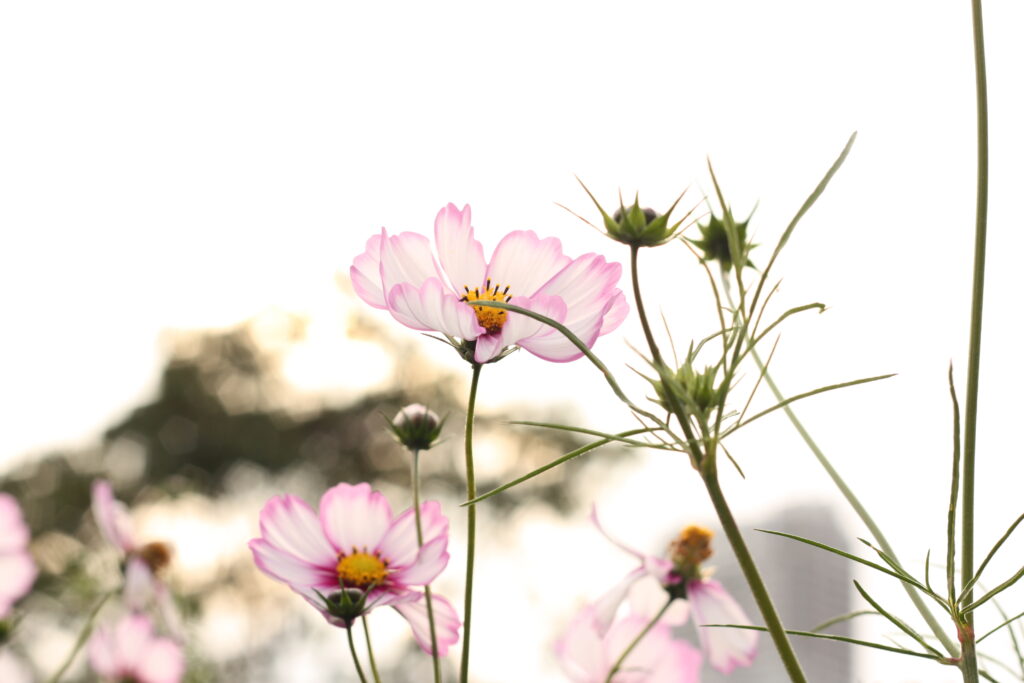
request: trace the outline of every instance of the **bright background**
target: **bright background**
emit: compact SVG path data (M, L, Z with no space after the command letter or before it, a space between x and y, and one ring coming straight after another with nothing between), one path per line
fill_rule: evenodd
M488 252L507 230L529 228L560 237L572 255L595 249L620 260L625 254L554 203L594 216L575 174L607 205L640 190L642 204L663 209L688 185L687 207L710 189L705 161L709 156L738 216L754 209L754 240L770 246L855 129L859 137L844 168L800 228L774 274L785 277L778 307L822 300L830 310L788 325L773 364L774 375L793 392L868 375L899 372L893 380L809 401L799 412L908 559L943 547L950 443L950 410L945 374L951 360L963 395L973 234L975 115L969 3L873 2L850 4L810 2L552 3L366 3L177 2L7 3L0 7L0 282L6 324L0 347L0 411L11 418L0 430L0 459L9 463L57 447L92 442L108 423L154 391L165 330L227 326L273 307L310 315L313 334L287 368L293 381L310 391L348 398L386 378L386 359L370 362L345 343L337 278L379 226L427 232L440 205L471 203L478 235ZM1022 4L1003 2L986 5L992 144L989 260L979 446L979 553L983 553L1020 511L1018 278L1023 240L1016 196L1024 178L1024 100L1020 95ZM800 498L837 501L834 490L781 417L739 436L732 447L748 474L745 482L730 476L727 490L739 514L747 519ZM483 373L482 405L573 401L591 425L633 425L586 363L554 367L521 353ZM689 253L675 245L643 255L648 306L667 315L678 343L705 336L712 324L709 293ZM681 462L650 457L649 465L595 491L607 515L637 528L636 545L649 544L640 499L685 500L694 517L711 514L700 484ZM954 672L874 654L863 661L862 680L913 680L955 680ZM596 348L625 379L641 336L633 319ZM501 646L482 631L474 638L481 678L520 680L532 671L485 667ZM1017 543L993 565L990 580L1016 569ZM438 362L454 367L461 362L434 342L422 342ZM539 538L523 552L542 555L560 541ZM1006 609L1017 614L1024 599L1009 597ZM849 517L850 542L864 531Z

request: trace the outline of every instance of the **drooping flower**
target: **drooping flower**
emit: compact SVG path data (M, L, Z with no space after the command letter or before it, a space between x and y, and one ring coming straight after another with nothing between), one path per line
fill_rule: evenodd
M114 498L111 484L105 480L95 480L92 485L92 510L95 522L103 538L116 548L124 558L124 584L123 597L125 604L130 610L138 612L145 611L151 605L155 606L168 630L179 640L183 634L181 619L171 594L159 575L171 561L171 548L165 543L158 541L141 544L137 542L126 505Z
M617 284L622 267L592 252L575 259L565 256L557 238L540 239L533 231L512 231L500 241L488 263L484 258L482 245L474 238L470 208L449 204L439 212L435 221L436 260L432 254L428 238L409 231L390 236L385 229L368 240L365 251L354 260L349 272L356 292L370 306L388 310L396 320L413 329L440 332L464 347L466 358L482 364L500 357L508 349L519 346L548 361L565 362L582 357L582 353L558 331L528 317L487 306L487 302L506 302L528 309L562 323L588 346L620 325L629 308Z
M638 615L631 615L608 624L602 622L594 606L588 604L573 618L562 637L555 644L556 655L563 670L573 683L605 683L617 661L648 624L649 619ZM698 683L701 663L701 654L686 641L673 638L670 625L660 621L652 627L627 656L613 678L611 683Z
M354 485L341 483L328 490L320 500L319 515L302 499L289 495L271 497L260 513L261 537L248 542L257 566L269 576L288 585L322 613L329 623L347 629L355 619L376 607L391 605L408 621L421 648L429 654L432 650L424 594L411 587L429 585L447 565L448 521L435 500L420 505L424 545L418 545L413 507L394 518L388 500L365 483ZM458 639L459 620L450 602L435 593L432 597L438 653L442 657Z
M114 624L97 626L88 643L88 653L92 669L103 679L118 682L130 681L134 683L178 683L184 674L185 660L181 647L171 639L154 636L152 622L142 614L128 613Z
M670 545L668 558L641 553L609 535L602 527L594 507L591 514L591 520L597 528L610 542L639 560L640 566L632 571L595 604L598 619L606 623L611 621L622 602L640 580L649 577L655 579L671 596L686 600L693 613L701 645L710 665L722 673L729 673L738 666L750 666L756 653L758 634L753 630L722 628L703 628L703 624L725 624L750 625L750 621L740 606L728 593L720 583L710 578L699 565L711 555L710 543L711 531L697 526L686 527ZM685 612L678 612L674 624L685 621ZM641 612L649 612L654 606L647 600L648 607Z
M0 493L0 619L6 618L15 602L25 595L32 587L38 572L37 567L28 549L30 534L22 515L21 509L14 497L5 493Z

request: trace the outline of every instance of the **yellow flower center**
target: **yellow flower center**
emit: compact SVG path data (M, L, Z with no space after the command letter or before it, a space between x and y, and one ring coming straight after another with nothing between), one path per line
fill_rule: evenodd
M340 583L346 586L364 589L371 585L378 585L384 581L388 574L387 563L375 555L371 555L364 552L355 552L349 555L340 557L336 569Z
M671 560L678 570L686 576L696 573L700 564L712 555L710 544L713 533L709 530L700 526L692 525L683 529L677 538L670 543L669 551Z
M487 279L485 288L482 293L479 287L471 290L468 286L464 286L465 293L460 300L468 303L473 306L479 324L490 334L499 333L507 319L507 311L487 306L476 305L476 302L489 301L509 302L512 297L509 293L509 286L503 287L499 284L491 285L491 280Z

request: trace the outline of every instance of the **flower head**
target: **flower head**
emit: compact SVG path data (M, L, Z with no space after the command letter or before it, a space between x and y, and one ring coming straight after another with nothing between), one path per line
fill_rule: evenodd
M575 616L555 646L556 655L563 670L573 683L605 683L617 661L648 623L648 619L638 615L632 615L606 625L601 621L594 606L588 605ZM627 656L612 679L612 683L698 683L702 655L685 641L673 639L670 625L662 621L654 625Z
M470 208L449 204L439 212L435 221L436 260L431 254L430 241L422 235L406 232L391 236L384 230L369 239L364 252L355 259L349 273L356 293L369 305L389 311L396 320L413 329L440 332L459 344L466 359L479 364L497 359L517 345L544 359L561 363L582 357L582 352L559 332L531 318L486 305L490 302L509 302L560 322L590 347L599 337L617 328L629 310L622 293L616 286L622 267L592 253L573 259L563 254L560 241L555 238L540 239L533 231L512 231L500 241L488 263L484 258L482 245L474 238Z
M141 544L137 541L126 505L114 498L111 484L105 480L95 480L92 485L92 510L95 522L103 538L118 550L125 560L123 600L131 611L140 612L154 605L166 627L179 640L183 634L180 615L168 588L160 578L160 574L171 563L172 551L168 544L158 541Z
M13 604L27 593L33 585L38 572L36 565L28 549L30 534L17 501L10 494L0 493L0 620L9 614Z
M428 585L447 565L448 520L441 514L438 502L430 501L421 504L423 546L418 544L413 507L394 518L388 501L365 482L354 486L343 482L328 490L321 499L318 513L299 497L287 495L270 498L260 513L261 536L249 542L256 566L269 576L288 585L322 613L328 623L348 629L354 619L378 606L392 605L409 623L423 651L431 653L429 624L423 594L411 587ZM449 646L457 642L460 623L451 603L436 594L432 596L439 656L445 655Z
M652 209L640 207L638 194L632 205L628 207L623 203L620 194L620 206L610 216L586 186L580 181L583 188L601 214L606 234L614 240L629 245L634 248L660 246L675 238L696 209L690 209L678 222L670 223L671 214L685 194L685 189L663 215Z
M647 555L631 548L607 534L600 523L594 507L590 518L599 531L615 545L639 560L641 565L632 571L595 604L596 613L603 623L610 623L623 600L640 581L654 579L673 597L686 600L699 627L705 624L725 624L750 625L750 621L740 606L728 593L720 583L707 577L707 573L700 570L700 564L711 555L710 543L711 532L699 526L687 526L669 546L669 558ZM697 628L702 648L711 666L724 673L729 673L738 666L750 666L756 653L757 633L751 630L722 628ZM679 612L677 617L669 619L679 624L686 620L685 613ZM650 613L652 602L647 600L648 608L639 611Z
M747 242L747 231L750 217L743 221L735 220L731 211L727 206L721 219L713 214L709 218L707 224L697 224L701 235L700 239L687 239L691 244L702 252L702 262L718 261L723 271L731 270L737 263L744 267L755 267L749 258L749 253L756 245Z
M171 639L154 636L152 624L145 615L129 613L111 626L98 625L88 643L89 660L94 671L103 679L118 682L130 681L134 683L176 683L181 680L185 667L184 655L180 646Z
M435 445L443 427L444 421L440 419L436 413L421 404L411 404L401 409L389 424L391 430L397 439L402 445L411 450L428 450Z

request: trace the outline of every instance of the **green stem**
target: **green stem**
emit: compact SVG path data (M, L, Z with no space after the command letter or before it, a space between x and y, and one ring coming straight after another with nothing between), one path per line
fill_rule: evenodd
M103 596L90 612L82 629L72 649L61 666L48 681L48 683L57 683L66 672L85 643L91 633L96 617L101 609L108 599L112 596L114 592L109 592Z
M381 683L381 681L374 655L370 635L368 624L365 614L361 617L363 626L371 669L375 683Z
M873 518L828 459L811 436L790 406L786 405L783 409L789 419L817 460L882 549L895 562L899 563L895 551ZM919 594L909 585L901 582L909 597L933 633L952 657L960 657L960 649L942 627ZM756 350L752 349L751 354L767 385L778 400L783 401L785 397L767 370Z
M662 362L660 352L654 339L644 307L640 291L638 276L638 255L639 247L632 244L630 255L631 275L634 298L638 316L655 365L660 365Z
M420 494L419 489L420 485L419 468L419 449L411 451L411 464L412 470L411 475L412 483L414 512L418 546L423 547L423 537L420 504ZM430 638L432 650L433 669L435 683L440 683L441 677L436 634L436 629L432 601L432 592L428 584L424 588L430 631Z
M704 482L721 524L735 554L776 648L791 680L795 683L803 683L807 681L778 614L737 525L718 482L717 471L711 469L704 474Z
M641 631L630 643L627 648L623 651L609 671L604 683L612 683L615 674L620 671L628 656L663 616L675 598L670 597L659 611L645 626Z
M467 549L463 627L463 645L461 658L460 679L461 683L468 683L473 579L475 552L476 506L469 506L467 513ZM476 498L476 489L472 445L472 439L476 398L481 368L481 364L473 363L471 384L468 402L465 432L465 453L467 500Z
M961 633L963 656L960 661L960 667L962 674L964 683L979 683L979 674L975 639L975 635L972 628L968 625L961 626Z
M987 223L988 185L988 140L987 87L981 1L972 0L972 15L975 67L977 118L977 181L975 245L965 413L964 422L961 575L962 586L966 587L974 576L974 556L975 450L981 347L981 338ZM974 670L973 680L977 680L977 666L974 646L973 613L966 615L967 642L963 643L965 665L964 672L966 682L969 668ZM963 605L972 603L972 591L966 591Z
M350 624L348 628L345 629L353 661L359 678L362 683L368 683L364 673L358 658L353 639L352 632L354 624Z

